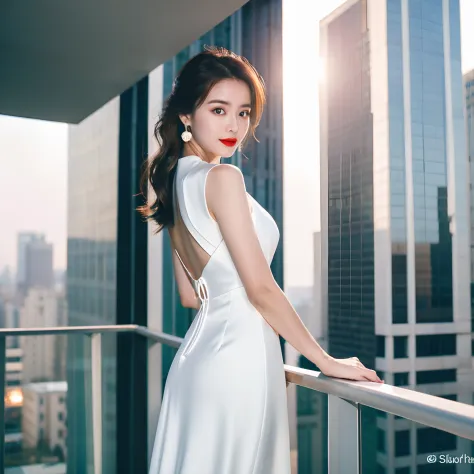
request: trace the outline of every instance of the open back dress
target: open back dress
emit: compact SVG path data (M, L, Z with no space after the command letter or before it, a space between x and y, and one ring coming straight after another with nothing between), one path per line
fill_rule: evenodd
M206 179L210 170L219 164L209 164L196 155L179 158L175 175L173 205L175 216L178 211L188 231L210 257L198 281L193 278L176 251L181 263L188 274L201 301L201 306L174 358L167 377L151 459L149 474L290 474L290 447L285 373L278 335L250 302L238 273L215 220L209 214L205 196ZM252 218L261 247L269 266L281 237L275 220L251 195Z

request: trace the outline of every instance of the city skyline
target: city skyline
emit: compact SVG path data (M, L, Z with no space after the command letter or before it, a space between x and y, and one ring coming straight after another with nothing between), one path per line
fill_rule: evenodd
M284 252L285 286L311 286L313 281L312 254L312 234L319 229L319 105L316 78L325 79L319 62L307 59L319 57L318 21L344 2L340 0L326 1L323 6L309 0L300 0L297 5L284 0L283 5L284 100L285 131L284 148ZM16 270L16 236L18 232L27 231L46 233L46 239L54 245L54 270L66 269L67 149L67 124L48 122L0 115L0 164L2 171L0 178L0 217L9 223L7 232L3 231L0 249L0 269L7 265ZM474 18L474 2L461 0L462 72L474 69L474 44L474 34L469 28L469 18ZM301 139L302 125L305 131L316 137L308 153L308 142ZM300 99L304 90L304 102Z
M474 14L474 0L250 0L235 11L203 26L199 39L183 41L183 48L149 73L114 90L108 103L89 107L82 122L72 125L0 116L0 215L4 226L0 243L0 318L5 336L4 459L6 471L40 462L72 474L89 470L145 472L155 458L158 419L166 416L165 384L175 369L177 340L198 339L205 328L228 364L235 334L253 337L245 328L213 325L201 310L185 302L174 274L177 267L168 232L152 235L154 224L137 219L137 174L145 152L152 155L157 147L153 134L156 120L182 66L206 45L220 45L246 57L263 77L268 101L255 138L259 139L229 159L241 168L248 193L271 215L281 232L271 263L273 277L314 339L334 359L356 358L385 382L381 385L341 379L282 330L276 331L285 371L290 454L292 474L356 471L381 474L422 474L432 470L431 456L474 454L474 384L473 253L469 256L469 228L474 226L474 197L464 172L472 164L464 150L463 118L470 125L472 81L461 86L458 76L474 69L474 33L468 29ZM232 291L243 290L239 279L225 278L200 295L211 310L223 294L233 315ZM210 255L223 241L198 227L199 216L188 206L188 217ZM50 116L57 86L38 105L37 117ZM17 94L10 112L28 114L18 109L32 87ZM68 96L74 103L66 112L76 111L88 92ZM95 62L86 67L94 81L101 77ZM116 17L122 27L129 24L130 11ZM214 370L212 380L224 380L232 366L221 374ZM268 261L268 242L258 235ZM110 29L102 27L98 33L110 39ZM127 72L116 71L113 84ZM73 18L89 10L79 7ZM155 333L167 335L156 343ZM78 76L55 75L61 80Z

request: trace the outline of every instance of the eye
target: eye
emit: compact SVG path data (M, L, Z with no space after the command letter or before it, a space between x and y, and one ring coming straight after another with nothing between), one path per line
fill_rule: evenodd
M223 115L220 113L216 113L216 111L220 111L224 112L225 111L221 108L216 108L212 110L214 111L212 112L214 112L218 115Z
M243 116L246 117L250 116L250 110L245 110L247 111L243 111L240 113L247 114Z

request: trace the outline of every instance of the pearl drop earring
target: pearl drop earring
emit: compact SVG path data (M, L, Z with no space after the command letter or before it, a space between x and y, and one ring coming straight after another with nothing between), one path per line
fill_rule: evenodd
M185 130L181 135L181 137L184 142L189 142L192 138L192 134L190 130L191 130L189 125L187 125L185 126ZM189 131L188 129L189 127Z

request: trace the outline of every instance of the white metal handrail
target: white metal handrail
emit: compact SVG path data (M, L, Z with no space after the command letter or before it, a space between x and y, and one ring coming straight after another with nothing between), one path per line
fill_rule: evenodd
M474 441L474 406L403 388L370 382L359 382L326 377L322 373L284 364L287 381L296 385L327 394L329 398L328 408L329 470L330 474L361 474L360 419L360 406L367 406ZM6 354L5 338L9 336L27 336L61 334L83 334L92 337L92 403L94 460L95 474L101 474L102 457L101 364L101 333L135 333L146 338L154 343L159 343L178 348L184 339L141 326L131 324L129 325L75 326L44 328L30 328L0 329L0 385L4 388ZM338 449L341 431L349 433L352 444L344 446L344 457ZM0 473L3 469L4 461L4 439L0 436ZM0 408L3 417L4 405ZM4 403L4 396L0 395Z

